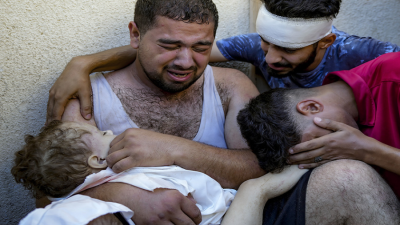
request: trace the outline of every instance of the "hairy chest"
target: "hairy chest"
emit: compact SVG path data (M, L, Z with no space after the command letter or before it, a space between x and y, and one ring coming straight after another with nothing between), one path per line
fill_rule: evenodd
M158 95L142 89L134 89L115 86L112 87L114 92L120 100L126 112L132 120L140 128L177 136L189 139L193 139L196 135L200 125L202 113L203 98L202 85L189 91L179 98L172 96L167 97L162 95Z

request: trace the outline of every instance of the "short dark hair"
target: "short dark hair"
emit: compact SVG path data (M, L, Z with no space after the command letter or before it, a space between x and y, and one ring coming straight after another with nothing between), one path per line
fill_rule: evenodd
M327 17L325 18L335 18L339 12L341 0L261 0L265 5L268 11L276 15L289 18L301 18L306 19Z
M59 121L53 121L47 126L43 128L40 134L36 136L28 135L24 138L26 143L21 150L15 153L15 164L11 171L17 183L22 183L25 188L28 189L35 198L40 198L45 196L56 197L62 197L84 182L85 178L92 173L92 168L87 164L87 159L93 153L84 143L81 139L82 135L91 132L80 129L77 129L65 126Z
M143 35L156 24L156 16L163 16L174 20L181 21L188 23L192 23L194 22L200 24L214 22L214 37L218 26L218 20L219 18L217 9L215 5L212 0L139 0L136 2L134 20L139 30Z
M250 101L245 108L240 111L237 118L242 135L246 139L247 143L257 157L260 167L267 172L279 172L287 165L288 153L289 148L301 142L302 126L298 120L298 118L295 114L297 101L301 98L315 93L309 89L282 89L278 88L263 93Z

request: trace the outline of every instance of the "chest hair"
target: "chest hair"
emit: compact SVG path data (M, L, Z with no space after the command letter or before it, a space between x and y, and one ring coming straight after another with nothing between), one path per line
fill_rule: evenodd
M199 129L201 121L203 100L203 85L197 85L197 86L184 91L185 92L178 97L174 96L167 96L160 94L155 94L154 92L144 89L138 89L126 88L111 82L111 86L114 92L120 100L126 112L132 120L140 128L150 130L161 133L177 136L191 140L195 137ZM229 106L228 97L229 93L225 85L219 84L217 87L223 106L226 115L228 104Z

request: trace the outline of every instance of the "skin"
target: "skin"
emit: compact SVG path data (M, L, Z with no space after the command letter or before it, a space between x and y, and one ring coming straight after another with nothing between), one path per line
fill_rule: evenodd
M92 115L92 107L91 92L89 76L91 72L115 70L123 68L135 61L137 52L132 46L124 46L95 54L75 57L69 62L63 72L49 91L49 99L47 107L47 123L53 120L60 119L66 104L70 98L80 98L80 111L83 118L90 119ZM300 64L306 60L310 55L312 51L313 46L308 46L298 49L288 49L279 47L262 40L260 44L266 55L266 62L270 65L277 63L285 64L291 66L284 68L274 68L280 70L282 75L294 70ZM336 39L336 34L330 34L318 42L317 53L314 62L302 72L310 71L316 68L322 60L327 48L331 46ZM222 55L214 41L209 61L212 62L222 62L229 61Z
M225 137L228 147L238 150L221 149L195 142L184 138L142 129L129 129L114 139L111 145L110 154L107 158L108 165L117 172L136 166L143 166L178 165L184 168L204 172L218 181L223 187L238 188L243 181L265 174L258 166L256 158L248 148L241 135L236 120L236 115L252 97L258 95L256 88L245 75L235 70L219 68L213 68L215 83L225 85L227 89L232 90L227 95L225 117ZM126 88L133 90L144 89L157 95L170 97L170 99L179 99L202 85L203 79L194 79L207 65L211 49L211 44L214 40L213 31L214 27L213 23L206 24L186 23L164 18L158 18L157 25L143 35L137 29L135 23L130 23L131 47L139 48L138 55L142 60L137 60L125 69L118 71L107 77L107 81L122 80ZM134 222L138 224L148 223L153 224L197 224L202 220L199 211L193 201L172 190L161 190L156 193L146 193L139 189L118 184L107 184L85 191L87 195L107 201L114 201L128 206L135 211ZM153 83L149 77L151 73L155 74L168 85L184 86L188 82L195 80L185 91L174 93L162 89ZM171 76L171 72L176 73L189 74L187 79L179 80ZM173 41L173 46L165 45L165 39ZM76 107L73 118L80 114L79 107ZM201 34L193 34L193 30L200 31ZM180 118L185 119L188 114L183 114Z
M318 95L301 100L296 106L296 112L303 116L307 125L303 132L302 138L302 142L289 150L290 154L289 161L292 164L299 164L299 168L314 168L337 159L350 159L362 161L369 164L378 166L394 173L400 174L400 168L397 166L400 161L400 149L389 146L365 135L359 130L356 121L358 117L358 111L352 90L345 82L341 81L315 88L318 92ZM318 156L322 157L323 161L315 164L314 159Z
M67 122L63 125L66 126L76 128L88 131L90 134L84 134L82 137L83 142L87 145L89 149L91 149L93 153L88 159L88 163L90 167L94 169L94 172L98 172L98 169L103 169L107 167L107 163L105 159L109 153L110 145L111 141L116 137L111 130L101 131L96 127L87 123L83 122Z
M270 43L261 38L261 47L265 54L265 60L270 68L276 71L279 75L283 75L287 74L292 71L296 70L297 67L306 61L310 56L314 50L313 45L311 45L298 49L284 48ZM329 35L320 40L317 44L316 51L316 55L314 61L309 66L302 70L296 72L306 72L311 71L317 67L321 62L324 56L326 51L333 43L336 39L336 34L330 34Z

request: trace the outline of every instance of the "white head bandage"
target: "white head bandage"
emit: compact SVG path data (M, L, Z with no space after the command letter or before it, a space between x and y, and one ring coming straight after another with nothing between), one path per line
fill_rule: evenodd
M288 18L275 15L269 12L263 3L260 9L257 17L256 28L258 34L266 41L275 45L286 48L301 48L315 43L331 33L333 20L330 18L302 19L304 18Z

